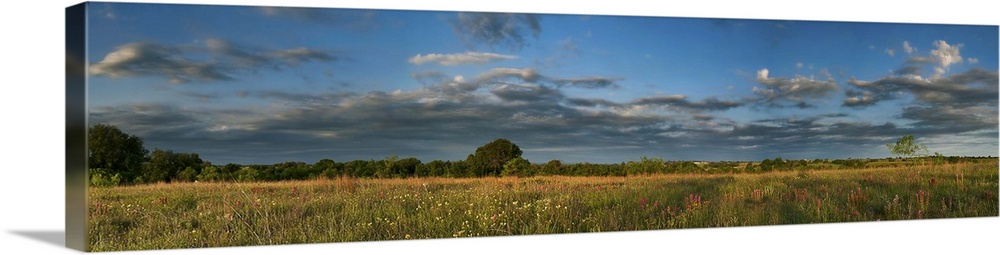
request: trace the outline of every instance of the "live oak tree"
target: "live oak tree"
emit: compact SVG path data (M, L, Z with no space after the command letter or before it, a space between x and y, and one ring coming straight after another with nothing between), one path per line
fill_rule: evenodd
M96 124L88 129L87 137L88 141L87 145L88 149L88 168L93 169L99 169L108 175L113 175L118 174L124 181L128 182L132 181L141 174L142 164L146 159L149 152L143 145L143 140L139 137L125 133L116 126L105 124Z
M517 145L506 139L500 138L477 148L474 154L470 154L467 158L466 163L475 176L499 176L503 170L505 165L513 159L521 157L522 151Z

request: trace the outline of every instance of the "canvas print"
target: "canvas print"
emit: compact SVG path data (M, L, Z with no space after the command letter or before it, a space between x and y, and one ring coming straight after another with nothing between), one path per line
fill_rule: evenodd
M86 84L66 84L85 96L85 148L86 188L83 250L108 251L605 232L998 216L998 26L988 25L918 24L554 14L88 2L82 5L81 25L75 25L86 53L82 59L67 58L67 70L77 65Z

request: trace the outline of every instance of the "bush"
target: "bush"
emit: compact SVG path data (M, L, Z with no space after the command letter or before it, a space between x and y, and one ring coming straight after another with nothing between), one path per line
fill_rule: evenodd
M198 171L191 167L186 167L185 169L177 174L177 180L184 182L191 182L195 181L198 175Z
M510 160L503 166L502 175L505 176L514 176L523 177L535 175L534 174L531 164L528 160L519 157Z
M259 174L257 170L250 167L245 166L236 172L236 176L237 181L242 182L253 182L258 180L259 178Z
M90 179L90 185L98 187L107 187L118 186L121 182L121 178L120 174L116 173L110 176L107 169L102 169L90 169L91 174Z
M215 166L210 165L203 168L200 174L197 175L197 180L203 182L210 182L221 181L222 179L221 171Z

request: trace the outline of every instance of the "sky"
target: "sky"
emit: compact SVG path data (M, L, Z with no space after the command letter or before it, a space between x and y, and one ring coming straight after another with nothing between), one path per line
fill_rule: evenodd
M391 155L429 160L460 160L495 138L510 139L524 151L523 157L538 164L555 158L567 162L617 163L647 156L675 160L723 160L875 158L892 156L884 145L911 134L932 153L967 156L996 156L998 151L998 26L646 17L628 16L462 12L108 3L91 3L88 19L88 122L110 124L143 139L147 148L196 153L212 163L262 164L295 161L381 159Z

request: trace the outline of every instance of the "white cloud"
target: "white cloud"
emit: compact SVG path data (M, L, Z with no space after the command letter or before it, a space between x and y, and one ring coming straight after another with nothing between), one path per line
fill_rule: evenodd
M427 63L436 63L447 66L470 64L481 64L505 60L516 59L516 56L504 55L494 53L476 52L464 52L466 53L448 54L433 54L421 55L419 54L410 58L408 62L412 64L421 65Z
M979 63L979 62L978 58L969 58L967 59L970 64L975 64Z
M931 55L935 57L938 61L941 67L947 68L952 64L958 63L962 61L962 56L960 55L959 50L963 45L959 44L953 46L942 40L934 41L935 46L937 46L937 49L931 51Z
M895 54L895 50L893 49L886 49L885 53L891 57L893 57Z
M960 54L960 48L964 45L960 44L950 45L946 42L942 40L938 40L933 43L936 47L936 49L930 51L930 56L916 56L909 58L907 62L919 64L937 64L933 68L934 74L930 79L935 79L939 78L944 74L948 72L950 65L962 62L963 58Z
M932 58L938 63L938 67L935 67L935 74L932 78L938 78L948 71L949 66L953 64L962 62L962 57L960 54L959 49L964 45L960 44L957 44L953 46L942 40L933 42L937 49L931 51Z
M508 78L517 78L527 82L534 82L538 80L541 76L533 69L500 68L495 68L490 70L485 73L481 74L476 78L477 82L485 81L490 80Z
M914 52L918 50L914 47L912 47L908 41L904 41L903 44L903 49L905 53L910 54L914 53Z
M769 71L768 69L762 69L757 71L757 79L760 80L766 80L768 79Z

